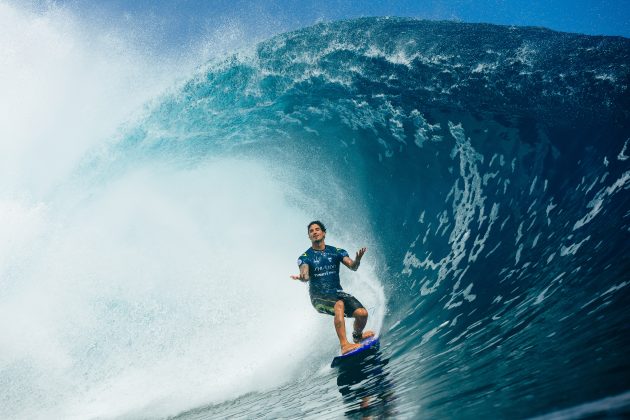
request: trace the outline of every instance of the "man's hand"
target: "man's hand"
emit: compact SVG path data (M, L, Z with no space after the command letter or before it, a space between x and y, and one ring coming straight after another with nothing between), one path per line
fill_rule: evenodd
M342 261L343 264L350 269L354 271L358 269L361 260L367 249L366 247L362 247L357 251L354 262L349 256L344 257Z
M304 277L300 274L301 275L290 275L290 278L294 280L299 280L305 282L309 280L309 279Z
M355 259L355 263L358 264L363 256L367 250L367 248L365 247L363 247L357 251Z
M298 275L290 275L290 277L294 280L299 280L304 282L309 281L309 268L307 264L304 264L300 266L300 274Z

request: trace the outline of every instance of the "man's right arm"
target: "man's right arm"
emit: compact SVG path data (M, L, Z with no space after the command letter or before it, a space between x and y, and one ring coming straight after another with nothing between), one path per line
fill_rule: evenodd
M309 269L309 265L307 264L302 264L300 267L300 280L304 281L308 281L310 280Z
M300 266L300 273L298 276L292 275L291 278L295 280L299 280L305 282L310 280L309 269L309 268L308 264L303 264L301 265Z

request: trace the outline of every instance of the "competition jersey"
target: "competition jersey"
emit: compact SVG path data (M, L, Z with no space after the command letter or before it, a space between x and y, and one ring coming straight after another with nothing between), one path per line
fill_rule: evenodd
M299 258L297 262L298 266L305 264L309 265L309 273L310 277L309 286L309 291L311 295L317 295L333 293L342 290L340 283L339 271L341 262L348 254L345 250L331 246L326 245L324 250L320 251L310 248L303 253Z

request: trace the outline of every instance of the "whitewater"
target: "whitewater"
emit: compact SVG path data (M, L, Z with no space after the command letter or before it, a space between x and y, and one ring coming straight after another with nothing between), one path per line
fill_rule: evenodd
M181 56L165 57L148 51L130 34L86 26L69 13L53 8L45 13L26 12L0 2L0 92L0 377L2 418L362 418L479 418L484 416L562 418L627 414L630 406L627 360L630 208L629 115L630 43L626 38L585 36L532 28L380 18L324 23L245 46L240 41L212 51L203 43ZM365 245L369 249L359 272L342 271L342 284L370 310L369 327L381 335L381 352L355 370L330 369L330 360L339 351L331 320L311 308L306 285L291 280L299 254L308 246L306 223L319 218L329 227L327 242L352 252Z

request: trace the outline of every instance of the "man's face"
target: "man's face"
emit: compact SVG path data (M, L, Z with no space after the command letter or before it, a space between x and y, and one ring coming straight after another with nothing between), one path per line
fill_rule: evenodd
M308 234L309 238L312 242L322 240L325 238L325 232L323 231L322 230L320 226L316 224L312 224L309 228Z

